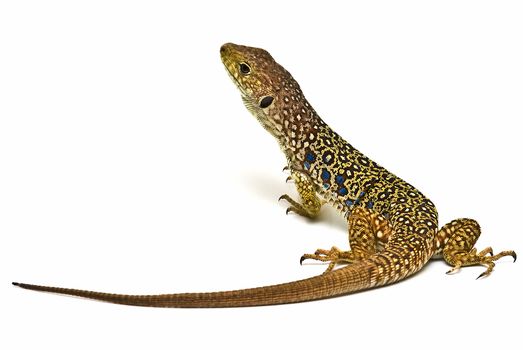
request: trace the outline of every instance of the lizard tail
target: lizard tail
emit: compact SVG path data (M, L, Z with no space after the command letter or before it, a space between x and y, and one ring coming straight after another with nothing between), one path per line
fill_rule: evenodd
M152 307L197 308L239 307L269 305L303 302L337 296L373 287L372 277L375 273L377 266L369 261L363 261L321 275L297 281L269 286L221 292L165 294L153 295L130 295L106 293L66 288L42 286L22 283L13 282L13 285L26 289L75 296L118 304Z

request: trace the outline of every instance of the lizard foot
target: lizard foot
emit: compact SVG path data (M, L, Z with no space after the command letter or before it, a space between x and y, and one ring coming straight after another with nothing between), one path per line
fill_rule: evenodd
M333 246L330 250L321 249L317 249L313 254L304 254L300 259L300 266L305 260L310 259L315 260L323 262L329 262L329 265L324 273L327 273L333 270L337 263L342 262L352 263L358 259L352 251L342 251L338 248Z
M472 249L469 253L463 254L459 254L455 263L453 267L446 273L449 274L456 272L463 266L479 265L483 265L488 268L476 278L478 279L487 276L491 274L495 266L494 262L501 258L505 256L512 256L515 262L517 258L516 252L512 251L503 251L495 255L493 255L492 247L488 247L480 252L478 254L476 248Z
M278 201L284 200L287 201L290 205L286 210L286 214L293 212L299 215L312 219L316 217L319 210L312 209L307 206L303 205L292 199L289 195L285 194L278 199ZM313 203L309 203L309 207L313 207Z
M293 199L287 194L282 195L278 200L286 200L290 205L285 212L288 213L293 212L297 214L311 219L318 216L323 203L317 196L314 183L310 178L308 174L288 167L292 174L286 179L286 182L293 181L301 200L300 202Z

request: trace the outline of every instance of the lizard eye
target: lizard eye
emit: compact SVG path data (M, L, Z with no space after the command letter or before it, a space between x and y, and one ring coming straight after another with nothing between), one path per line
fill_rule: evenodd
M240 63L239 67L242 74L246 75L250 74L251 70L251 68L245 63Z
M265 96L265 97L261 99L259 106L262 108L266 108L270 106L272 103L274 99L272 96Z

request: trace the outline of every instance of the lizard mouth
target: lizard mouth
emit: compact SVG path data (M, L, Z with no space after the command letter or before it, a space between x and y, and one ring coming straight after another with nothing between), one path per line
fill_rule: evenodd
M235 68L237 67L238 63L238 59L235 59L235 53L233 48L231 48L231 44L223 44L220 49L220 53L222 62L229 76L234 83L240 91L242 96L249 98L249 96L240 82L238 74Z
M239 81L237 76L233 72L234 63L228 58L223 56L223 53L222 56L222 62L226 71L231 79L241 92L242 92L243 95L244 93L243 89Z
M242 87L237 77L230 71L232 70L228 63L224 61L225 70L226 70L229 76L234 83L240 90L242 93L244 95Z

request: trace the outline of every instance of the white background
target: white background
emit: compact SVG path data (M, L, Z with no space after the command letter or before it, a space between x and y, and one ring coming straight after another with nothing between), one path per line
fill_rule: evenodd
M457 217L476 217L484 229L478 247L493 246L495 250L514 249L523 254L521 215L522 181L521 169L523 98L523 13L520 1L388 1L342 2L216 1L169 2L87 1L4 1L0 7L0 196L2 349L107 349L240 348L267 349L283 347L313 349L333 348L517 348L521 346L522 262L512 264L510 257L500 261L491 277L475 281L482 268L473 266L449 277L444 262L433 262L413 278L393 286L324 301L273 307L212 310L150 309L115 305L22 290L9 285L16 281L125 293L157 293L235 289L295 280L322 273L324 265L298 265L300 254L335 245L347 248L345 222L327 207L316 223L285 213L285 204L276 202L280 194L295 191L284 183L284 158L274 141L245 110L219 59L219 46L227 41L265 48L297 78L310 101L325 121L363 152L422 190L439 208L441 224Z

